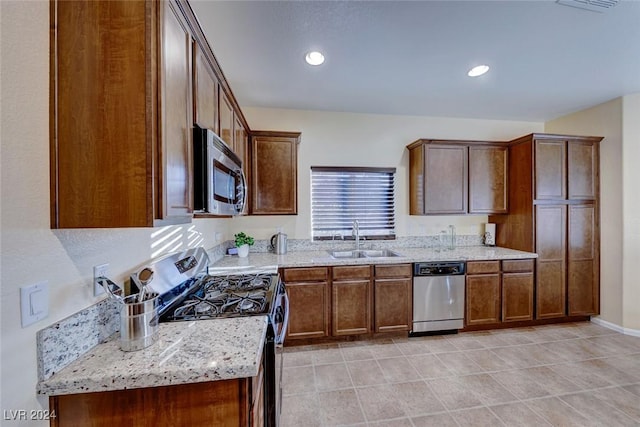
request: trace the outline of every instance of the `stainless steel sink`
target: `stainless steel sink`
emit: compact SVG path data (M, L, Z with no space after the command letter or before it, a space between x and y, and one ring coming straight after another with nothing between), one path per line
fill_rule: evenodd
M346 259L369 258L397 257L403 256L396 252L386 249L381 250L329 250L328 252L330 256L336 259Z

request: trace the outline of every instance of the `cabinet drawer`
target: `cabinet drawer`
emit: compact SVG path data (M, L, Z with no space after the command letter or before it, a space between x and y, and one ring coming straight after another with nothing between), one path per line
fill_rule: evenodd
M502 261L502 268L503 272L528 272L533 271L534 263L534 259L528 259L526 260L506 260Z
M334 280L349 279L366 279L370 278L371 274L371 270L369 264L364 266L339 266L333 267L333 272L332 277Z
M500 272L500 261L474 261L472 262L467 262L466 266L467 270L467 274L474 274L495 273Z
M326 281L328 278L328 267L304 267L302 268L296 268L284 269L284 279L285 283L290 282L322 281Z
M408 277L412 277L412 268L411 264L400 264L396 265L375 265L375 278L387 278Z

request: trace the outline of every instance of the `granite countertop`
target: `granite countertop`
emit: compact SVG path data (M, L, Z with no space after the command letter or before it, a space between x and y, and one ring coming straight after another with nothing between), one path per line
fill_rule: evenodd
M276 255L272 253L250 253L248 257L228 256L212 264L213 267L220 268L240 269L244 267L249 268L277 265L279 267L303 267L333 265L386 264L438 261L504 260L511 259L525 259L538 258L536 253L520 251L500 247L478 246L461 246L451 250L441 250L434 248L401 248L389 247L402 256L395 257L365 258L347 259L333 259L326 250L319 250L290 252L284 255Z
M163 323L159 324L159 341L144 349L132 352L125 352L119 349L119 334L115 334L110 341L98 345L78 359L46 380L38 383L38 394L59 395L150 387L252 377L258 375L267 328L267 316L245 317Z

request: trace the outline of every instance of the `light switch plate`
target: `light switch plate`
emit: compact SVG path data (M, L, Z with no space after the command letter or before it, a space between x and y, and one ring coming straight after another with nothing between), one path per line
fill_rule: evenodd
M49 286L48 281L43 281L32 285L26 286L20 288L21 302L21 323L23 328L47 317L49 308Z

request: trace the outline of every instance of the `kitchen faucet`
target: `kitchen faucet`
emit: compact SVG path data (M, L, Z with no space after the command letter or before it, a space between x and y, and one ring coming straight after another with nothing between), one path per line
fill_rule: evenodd
M360 243L359 228L359 224L358 220L354 220L353 223L353 227L352 234L355 238L355 249L356 251L360 250Z

